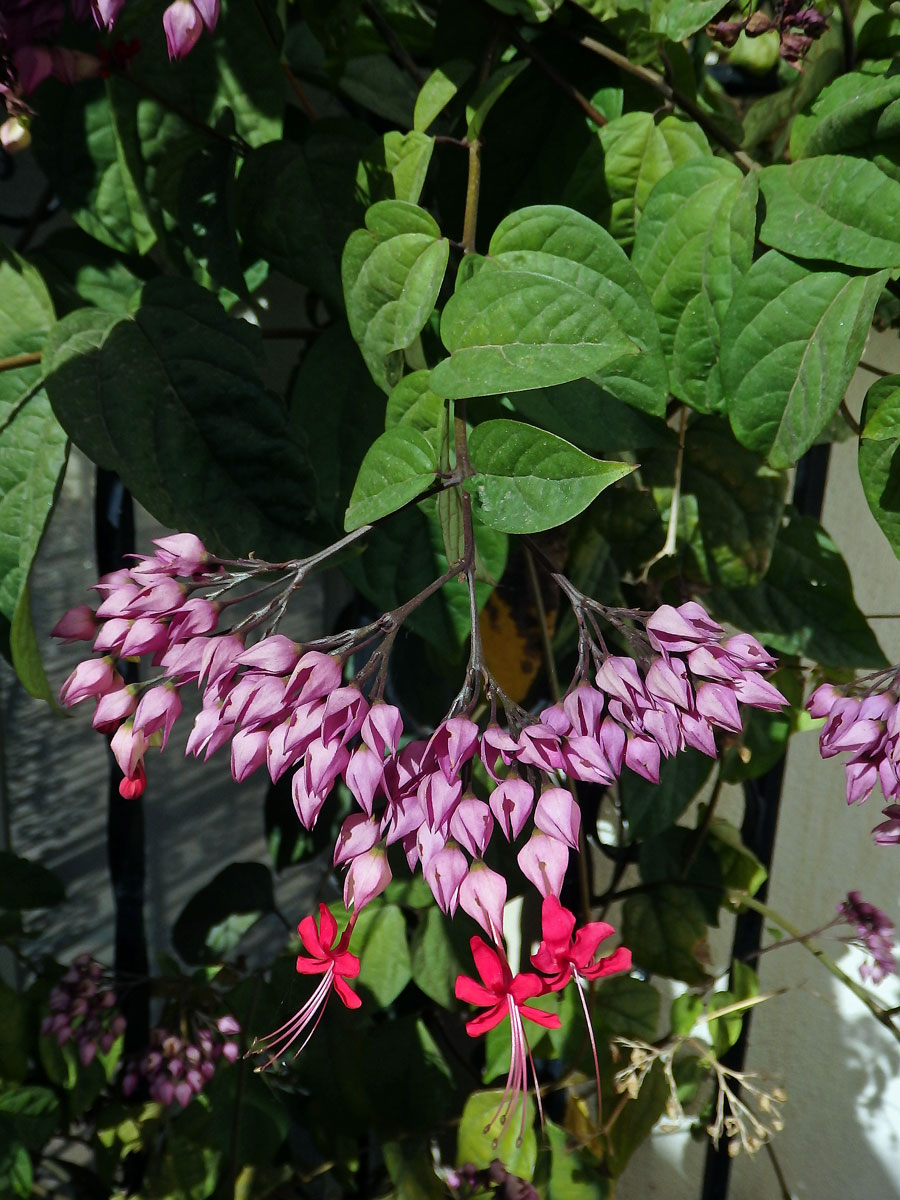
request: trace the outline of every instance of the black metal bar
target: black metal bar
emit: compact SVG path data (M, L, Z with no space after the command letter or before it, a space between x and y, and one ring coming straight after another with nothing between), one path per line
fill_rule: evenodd
M107 856L115 907L115 971L124 978L145 978L149 970L144 915L145 856L145 828L143 798L123 799L118 790L122 775L114 758L110 755L107 816ZM135 541L133 500L115 473L98 468L96 475L95 508L95 534L97 563L101 575L129 565L125 556L134 552ZM149 1033L149 992L145 985L120 988L120 1004L127 1023L125 1038L126 1053L142 1050L147 1044ZM123 664L127 683L138 679L135 664Z
M742 828L743 841L769 871L773 858L786 761L784 757L765 774L744 784L745 812ZM819 518L822 512L831 448L829 443L811 447L798 463L792 502L799 513ZM727 1200L732 1159L729 1155L727 1139L722 1139L717 1149L710 1144L707 1150L700 1200ZM731 957L741 959L754 955L761 948L763 920L760 914L748 910L737 917ZM744 1015L740 1036L721 1061L732 1070L742 1070L746 1059L752 1011L748 1010ZM765 900L768 890L768 881L760 889L760 898Z

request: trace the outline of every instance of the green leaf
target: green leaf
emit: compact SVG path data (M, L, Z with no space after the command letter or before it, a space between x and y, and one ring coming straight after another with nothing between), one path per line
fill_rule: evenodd
M812 271L772 250L756 261L737 286L722 329L722 383L732 427L739 442L766 455L772 467L790 467L814 442L838 408L863 349L876 303L889 274L884 271L866 277L837 271Z
M754 896L767 878L767 870L755 855L743 843L740 832L734 825L720 818L714 818L708 828L708 843L717 855L721 864L723 886L745 892Z
M30 1151L39 1151L58 1128L60 1120L60 1106L57 1097L49 1088L37 1086L10 1087L0 1094L0 1116L13 1127L16 1135Z
M656 186L648 202L636 234L632 261L649 293L658 319L662 341L670 364L673 393L702 412L721 406L720 375L716 367L720 351L722 326L737 282L751 266L755 234L756 176L743 177L736 167L724 160L702 158L677 166Z
M95 306L108 312L127 313L130 299L154 271L146 261L124 256L109 249L76 227L57 230L41 242L38 248L29 252L29 260L37 266L49 290L58 313L62 315L85 305Z
M384 145L385 163L393 179L395 196L399 200L416 204L422 192L435 141L425 134L414 130L405 134L395 130L384 134Z
M519 1145L519 1133L522 1121L521 1106L511 1113L505 1124L501 1125L499 1117L492 1122L504 1099L504 1093L499 1090L473 1092L468 1098L459 1125L456 1159L458 1165L469 1162L479 1169L487 1168L494 1159L499 1159L510 1173L527 1180L532 1178L537 1158L537 1141L534 1129L535 1107L530 1095L525 1101L524 1132Z
M339 90L354 102L387 121L392 125L407 129L412 126L416 91L415 80L386 54L364 54L348 59L338 84Z
M548 1200L608 1200L612 1195L612 1183L604 1175L596 1157L588 1151L581 1150L577 1145L571 1145L564 1129L547 1119L543 1129L551 1151L551 1159L548 1186Z
M42 661L40 645L34 626L30 597L30 587L26 581L14 615L9 634L9 646L11 661L21 684L31 696L46 701L57 714L61 713L55 691L51 687Z
M526 58L500 65L477 89L466 106L467 131L466 136L469 141L474 141L480 138L484 123L491 110L510 85L528 66L530 60Z
M0 1119L0 1193L9 1197L16 1196L26 1198L33 1196L33 1169L31 1159L26 1148L16 1135L13 1124L5 1119Z
M537 271L502 266L488 261L472 276L463 282L443 310L440 335L451 356L431 370L432 389L444 397L457 398L512 392L552 385L599 373L629 353L638 353L638 347L625 336L606 305L595 300L589 278L585 290L569 281L571 263L563 271L565 279Z
M69 215L84 232L116 251L127 254L144 254L153 246L156 236L118 141L106 87L99 79L83 81L76 90L54 80L41 89L41 111L46 119L33 123L33 143L37 159Z
M143 1189L149 1200L207 1200L215 1192L222 1152L194 1143L174 1132L167 1140L165 1152L151 1157Z
M203 1090L209 1105L191 1104L178 1120L178 1135L198 1148L203 1147L224 1156L234 1154L235 1163L268 1166L277 1155L289 1133L291 1122L287 1108L278 1092L264 1081L264 1077L249 1068L249 1064L240 1063L231 1068L223 1064ZM239 1123L223 1119L223 1113L233 1113L236 1108L240 1113Z
M441 65L433 70L422 86L417 97L414 112L414 130L424 132L430 127L447 105L470 78L474 70L472 63L462 59L453 59Z
M412 944L411 967L413 981L428 997L444 1008L452 1009L456 1007L454 988L456 978L469 969L468 939L457 924L452 922L436 907L431 906L422 913Z
M620 975L598 981L594 988L591 1007L592 1023L609 1037L620 1036L652 1041L657 1035L660 1004L660 992L646 981L627 975Z
M603 168L609 200L609 230L617 240L627 245L633 238L644 208L655 185L676 166L691 159L711 155L709 145L701 129L691 121L674 116L667 116L658 121L651 113L635 111L614 119L598 132L604 152Z
M397 1200L444 1200L447 1194L444 1185L435 1173L429 1144L425 1141L417 1142L406 1138L395 1141L382 1142L381 1149L386 1169L396 1190Z
M65 900L65 890L58 876L41 864L16 855L9 851L0 851L0 908L26 910L52 907Z
M334 310L344 307L340 268L344 244L364 218L365 192L360 183L360 162L371 144L372 132L367 126L347 121L319 120L302 146L286 141L273 142L255 149L246 157L236 185L237 220L244 243L251 253L261 256L286 275L320 293Z
M437 462L433 445L426 436L411 424L395 425L378 437L364 457L344 520L345 530L350 531L390 514L416 498L434 482L437 469Z
M353 952L360 958L361 966L357 982L360 988L367 989L380 1007L387 1007L398 997L412 977L410 956L406 934L406 925L402 911L395 905L386 904L378 907L368 907L361 912L355 926L352 942Z
M490 527L510 533L531 533L558 526L573 518L593 501L600 492L634 469L631 464L596 460L554 435L517 421L498 420L485 422L475 427L469 441L470 460L477 474L463 484L472 495L481 519Z
M651 0L650 9L650 22L652 30L674 42L682 41L703 28L722 9L716 0Z
M488 0L492 7L504 13L535 21L539 23L547 20L562 4L564 0Z
M434 449L435 457L439 455L442 425L444 414L444 400L430 389L430 371L420 370L404 376L392 390L388 398L385 413L385 428L390 429L402 423L412 426L428 438Z
M846 66L840 32L833 24L831 29L815 43L805 59L803 72L792 72L787 84L776 91L751 103L743 119L744 137L742 145L751 150L765 142L774 132L787 129L795 115L816 99L820 92L834 77L842 74ZM780 144L786 139L782 136Z
M165 526L192 529L212 547L259 555L277 562L296 555L305 542L304 518L311 512L313 485L307 457L290 430L283 400L263 386L258 373L263 353L259 332L246 322L228 317L214 298L202 289L184 280L160 279L145 285L132 317L125 318L91 309L77 310L56 325L45 348L46 386L57 418L76 443L95 463L117 472L136 499ZM189 451L191 470L178 469Z
M677 882L687 885L694 885L694 894L703 911L707 925L718 925L719 908L722 901L722 872L719 860L698 832L680 825L671 825L664 832L648 838L640 844L638 858L641 881L647 884ZM705 806L700 806L701 813Z
M620 780L621 800L631 835L635 839L648 838L669 828L693 800L708 778L712 769L712 760L694 750L688 749L661 763L659 784L652 784L631 772L624 772Z
M841 75L821 91L808 112L797 114L791 128L790 155L792 159L809 158L817 155L847 153L870 158L881 170L898 179L898 151L900 144L900 72L883 69L887 64L867 64L865 69Z
M369 1097L369 1121L376 1134L393 1138L427 1136L439 1125L458 1113L453 1075L441 1051L422 1020L410 1015L378 1024L367 1036L365 1062L360 1081Z
M775 543L770 568L762 582L754 586L729 590L715 589L708 594L709 607L716 617L755 635L774 651L808 657L824 666L872 668L888 665L874 634L854 601L850 573L835 544L814 519L792 513Z
M900 376L890 376L877 381L869 388L862 413L858 457L858 470L868 505L896 556L900 558L900 457L897 453L900 442Z
M704 1008L703 996L687 992L673 999L670 1010L670 1024L674 1035L685 1037L689 1035L703 1012Z
M490 242L490 257L498 264L556 278L575 287L612 312L621 331L638 347L640 354L629 353L618 362L608 365L603 372L603 388L619 399L658 417L664 414L668 396L668 378L658 328L647 292L635 269L617 243L603 227L574 210L558 205L526 207L511 214L498 226Z
M254 862L236 862L228 865L207 884L192 896L180 913L172 929L172 945L184 961L191 963L215 961L218 956L213 949L211 942L217 939L221 942L224 923L235 914L252 915L254 921L264 914L275 911L275 906L271 870L262 864ZM246 926L238 934L238 938L245 930Z
M706 916L694 892L689 889L671 885L655 886L649 893L629 897L624 903L621 933L623 943L631 947L636 965L648 971L693 984L705 982L709 977L705 968L709 960Z
M787 254L833 261L854 267L875 269L900 267L900 237L897 233L895 216L900 210L900 182L889 178L871 162L843 155L823 155L792 164L766 167L760 172L760 185L765 201L765 217L760 232L761 242Z
M342 261L342 277L349 324L375 382L389 393L403 372L403 351L409 348L423 329L434 308L448 262L449 245L430 216L416 206L398 200L378 202L366 214L367 229L354 231L346 245Z
M3 981L0 981L0 1078L7 1082L19 1082L25 1078L28 1068L28 1008L26 999Z

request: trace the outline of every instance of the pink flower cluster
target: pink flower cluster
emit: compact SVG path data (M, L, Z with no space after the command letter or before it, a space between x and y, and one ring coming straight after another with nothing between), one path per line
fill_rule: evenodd
M240 1032L240 1027L234 1016L228 1015L216 1021L214 1027L202 1027L191 1040L160 1028L151 1031L150 1048L144 1057L127 1068L122 1081L122 1090L126 1097L133 1093L142 1077L147 1081L151 1099L167 1107L176 1102L184 1109L213 1077L221 1059L233 1064L240 1055L239 1045L231 1038Z
M86 953L76 958L67 972L50 993L49 1001L50 1015L43 1019L40 1030L42 1035L55 1037L59 1047L74 1041L82 1065L88 1067L99 1051L107 1054L125 1030L125 1018L116 1011L116 996L105 977L103 968Z
M165 747L182 707L178 689L191 682L202 689L202 709L187 740L187 753L206 758L230 742L232 775L239 782L264 766L274 782L290 771L292 796L299 822L311 830L336 782L342 778L359 808L342 823L333 863L347 868L343 900L358 911L392 879L386 849L398 842L411 870L420 868L442 910L451 915L461 906L496 942L507 892L506 881L486 865L483 857L496 828L510 842L532 829L518 852L518 865L543 896L559 895L570 851L578 848L580 811L565 780L612 783L625 767L657 783L662 759L690 746L715 757L715 729L740 732L739 703L777 711L786 700L764 675L776 665L757 640L743 633L727 639L723 630L697 603L661 607L646 620L646 662L608 655L600 660L593 684L582 682L535 721L513 730L491 722L483 729L466 714L449 716L429 738L402 742L403 720L398 709L343 681L343 659L273 633L247 647L246 624L214 636L223 604L200 594L214 584L220 596L228 574L192 534L158 539L156 553L96 584L104 599L96 611L84 606L67 613L53 632L70 639L91 639L100 657L81 663L62 687L61 698L68 705L95 698L94 727L112 735L111 745L125 777L121 789L126 797L144 790L144 755L151 743ZM163 675L141 689L125 685L118 661L147 654ZM490 781L487 801L476 796L470 785L476 758Z
M855 936L843 939L849 944L857 946L872 957L872 963L863 963L859 969L862 980L878 984L889 974L897 974L897 966L894 954L894 925L884 912L876 906L862 900L859 891L851 891L844 902L838 906L838 921L850 924L855 930Z
M847 804L863 803L878 784L886 800L900 800L900 703L893 690L877 690L859 697L848 695L827 682L818 687L809 698L807 709L814 718L826 718L819 740L820 754L825 759L844 753L850 755L845 764ZM900 804L891 803L882 811L887 820L875 827L873 834L876 844L900 844ZM864 686L867 681L861 679L858 686Z

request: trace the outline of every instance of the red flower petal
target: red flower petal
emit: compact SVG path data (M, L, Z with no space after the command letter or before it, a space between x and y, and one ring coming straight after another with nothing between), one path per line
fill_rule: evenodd
M466 1023L467 1034L471 1037L480 1036L496 1026L508 1015L508 1007L505 1001L499 1001L490 1009L474 1018Z
M359 996L346 984L342 978L334 976L334 989L346 1007L352 1009L360 1008L362 1002Z
M455 994L457 998L465 1002L481 1006L487 1006L497 1004L498 996L470 977L460 975L457 979L455 987Z
M591 922L579 930L575 936L569 960L580 969L589 965L593 959L599 944L615 932L612 926L604 922Z
M324 950L331 949L334 945L335 940L337 933L337 924L335 918L325 904L321 902L320 907L320 918L319 925L321 944Z
M527 1005L519 1005L519 1011L522 1016L546 1028L556 1029L562 1025L559 1016Z
M596 979L632 969L632 953L627 947L619 947L613 954L600 959L598 963L579 972L587 979Z
M511 973L507 963L496 950L489 946L479 936L473 936L470 941L470 947L476 968L486 987L497 996L504 994L508 991L511 980Z

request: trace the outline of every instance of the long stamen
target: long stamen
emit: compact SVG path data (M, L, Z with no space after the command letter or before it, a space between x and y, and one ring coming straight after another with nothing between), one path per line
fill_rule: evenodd
M272 1056L257 1071L263 1071L278 1061L301 1035L310 1022L316 1017L311 1029L292 1057L296 1058L306 1046L313 1035L324 1013L325 1005L333 985L334 975L333 968L329 968L312 995L303 1007L292 1018L276 1031L265 1038L255 1040L250 1053L274 1050Z
M505 1126L510 1113L514 1109L513 1098L521 1086L520 1079L519 1060L520 1056L516 1042L516 1019L519 1015L515 1002L511 996L507 995L507 1004L511 1030L511 1057L509 1070L504 1091L497 1108L484 1128L483 1132L487 1133L499 1118L501 1126ZM493 1140L492 1145L495 1150L499 1142L499 1135Z
M584 1014L594 1063L597 1094L597 1106L598 1110L597 1121L599 1127L602 1115L602 1099L600 1079L598 1058L594 1034L587 1004L582 986L582 977L575 971L575 985Z

